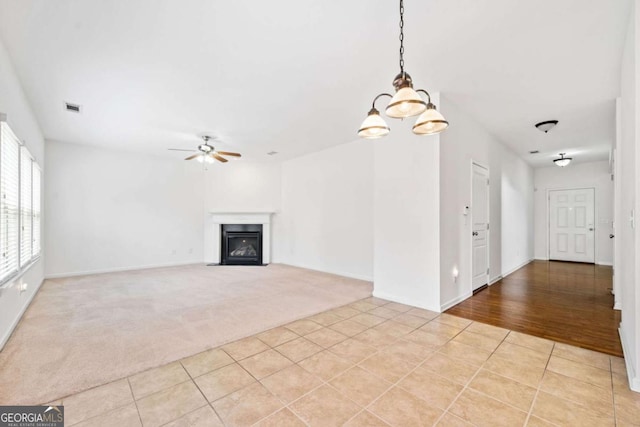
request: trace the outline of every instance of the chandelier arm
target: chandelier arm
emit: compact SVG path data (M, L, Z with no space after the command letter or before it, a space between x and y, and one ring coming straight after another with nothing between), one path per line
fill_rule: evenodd
M382 93L378 95L374 98L374 99L372 103L372 108L375 109L375 104L376 102L380 97L387 96L391 98L394 96L388 93Z
M422 89L418 89L417 91L416 89L416 92L420 92L424 93L427 97L428 101L428 103L431 103L431 99L430 95L426 90Z

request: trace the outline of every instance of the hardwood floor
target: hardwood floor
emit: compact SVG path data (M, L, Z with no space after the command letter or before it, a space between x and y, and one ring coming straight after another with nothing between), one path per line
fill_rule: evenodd
M447 313L473 320L617 356L623 356L618 333L621 312L613 309L613 296L610 291L612 287L612 267L576 263L560 262L534 261L479 293L448 310Z

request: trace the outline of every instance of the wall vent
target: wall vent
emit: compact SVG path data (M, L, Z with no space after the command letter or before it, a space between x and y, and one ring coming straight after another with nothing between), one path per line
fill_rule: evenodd
M533 150L528 152L530 153L528 154L538 154L539 152L539 150Z
M81 112L81 106L78 104L76 104L65 102L65 109L70 112L79 113Z

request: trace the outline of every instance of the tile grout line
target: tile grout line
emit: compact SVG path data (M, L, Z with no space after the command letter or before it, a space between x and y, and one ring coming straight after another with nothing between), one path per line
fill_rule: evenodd
M138 407L137 400L134 394L130 380L130 377L127 377L127 382L129 386L134 404L136 408L136 411L138 415L138 419L140 420L141 427L142 426L144 425L141 416L140 411Z
M319 386L312 389L295 399L288 403L285 407L293 413L299 418L302 419L294 409L289 406L300 400L325 385L329 387L336 392L344 397L344 394L331 385L329 382L348 371L354 367L358 366L363 361L377 354L381 351L377 347L371 346L377 350L361 360L348 369L337 374L325 381L323 378L321 378L314 374L309 372L301 366L300 367L299 362L295 362L299 367L323 382ZM367 326L367 328L360 332L354 335L346 338L349 339L355 339L354 337L374 328L381 324L393 319L385 319L384 321L372 326L365 325L355 321L363 326ZM366 410L366 408L349 398L350 397L345 396L346 398L360 408L361 408L355 415L348 419L345 423L347 423L358 415ZM335 345L328 348L323 349L322 351L328 351L335 356L345 360L348 360L341 357L330 351L330 348L340 344L341 343L336 343ZM369 311L360 311L359 309L355 309L361 312L342 320L348 320L360 314L367 313ZM390 304L386 303L375 307L369 310L370 311L388 304ZM321 353L319 352L300 361L306 360L312 357L316 354ZM393 318L400 316L404 312L398 312L398 315ZM368 372L379 378L378 376L365 369ZM414 328L410 331L413 332L419 328ZM434 319L429 319L425 324L429 322ZM397 338L394 342L395 343L401 338ZM357 341L367 345L369 345L358 340ZM374 414L377 418L382 419L375 414ZM387 389L383 394L387 392L390 389ZM261 420L257 422L263 421L266 417ZM329 325L324 327L329 328ZM302 421L309 425L304 420ZM347 340L341 341L343 342ZM385 348L389 346L385 346Z
M614 426L617 426L618 422L617 417L616 408L615 387L613 381L613 366L612 361L610 356L609 358L610 373L611 379L611 384L612 400L613 408Z
M505 342L506 338L511 332L510 329L491 353L489 357L479 366L474 374L465 384L462 389L451 402L440 416L436 421L436 425L443 418L445 414L449 413L449 411L464 392L468 389L470 385L480 372L483 368L486 363L489 359L495 352L500 345ZM468 329L476 321L471 321L460 333ZM470 421L461 417L460 418L472 424L474 423ZM452 413L452 415L458 416L457 415ZM450 341L456 337L454 336Z
M294 361L278 351L284 357L291 361L294 364L290 366L298 366L298 367L321 381L321 384L300 396L288 403L285 403L282 399L274 395L260 380L256 380L270 393L284 404L284 406L273 412L269 414L257 421L252 425L255 425L259 423L283 409L287 409L292 412L295 416L308 426L309 424L301 418L298 414L290 405L294 403L325 385L332 388L339 393L342 394L328 383L328 382L314 374L309 372L301 366L300 367L299 363L312 357L324 351L329 351L329 348L325 348L321 346L318 346L323 349L319 351L302 359L298 362ZM347 320L360 314L366 313L354 308L356 310L360 311L359 313L340 320L340 321L334 323L338 323L344 320ZM323 328L329 328L329 326L326 326L312 320L311 321L319 325ZM265 379L283 370L288 368L288 367L280 370L269 375ZM329 381L342 374L342 372L330 378ZM336 308L336 309L351 306L351 304L347 304L347 305ZM343 342L354 337L346 337L348 338L340 342ZM296 334L298 334L293 330L286 328L290 331ZM307 335L299 335L299 338L303 338ZM362 332L365 332L373 327L369 327ZM268 346L272 349L277 351L274 347ZM311 320L306 318L301 320ZM340 344L339 342L334 345ZM333 354L338 357L340 356ZM309 333L316 332L313 331ZM289 342L294 340L290 340Z
M178 361L185 372L186 372L191 381L195 386L203 397L207 404L188 413L183 415L184 416L192 413L206 406L210 406L214 413L223 424L226 424L222 419L213 406L212 402L210 402L195 380L190 373L185 367L182 362L182 360ZM231 357L228 353L221 349L224 353ZM230 366L231 364L223 366L223 367ZM181 415L178 419L182 417ZM177 421L175 420L169 422ZM206 375L206 373L202 375ZM214 371L209 371L212 372ZM167 424L169 423L164 423Z
M383 392L376 398L363 408L363 411L366 410L386 422L386 421L373 412L367 410L375 403L380 399L393 388L397 386L398 387L406 391L420 400L425 401L421 399L409 392L399 385L399 383L414 372L420 367L439 350L443 346L437 346L433 353L424 360L420 362L412 369L406 374L400 377L395 383L391 383L391 386ZM430 319L418 328L414 328L411 332L405 334L405 336L418 330L424 326L430 323L434 320L440 317L441 313L436 316ZM467 329L473 322L471 322L468 324L448 341L449 342L463 331ZM360 361L356 366L359 366L362 362L366 360L374 354ZM376 375L371 372L365 367L360 367L373 375ZM437 423L444 413L436 420L436 424ZM426 348L425 346L415 343L413 343L420 346ZM395 344L399 339L394 342Z
M552 341L553 343L551 350L548 357L547 362L544 369L542 378L540 380L536 388L536 392L532 401L525 421L525 425L527 425L530 419L533 415L533 411L538 395L540 391L541 386L547 371L547 368L551 359L551 357L555 348L555 342ZM549 422L554 425L557 425L543 418L542 419Z

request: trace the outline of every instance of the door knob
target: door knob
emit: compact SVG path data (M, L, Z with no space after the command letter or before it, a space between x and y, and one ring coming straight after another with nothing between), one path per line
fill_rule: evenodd
M478 236L478 232L474 231L473 233L472 231L472 236Z
M615 237L614 234L610 234L609 237L611 239Z
M593 231L595 229L593 228L589 228L589 231Z

